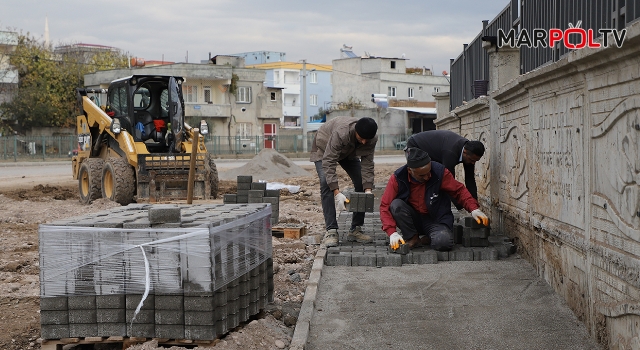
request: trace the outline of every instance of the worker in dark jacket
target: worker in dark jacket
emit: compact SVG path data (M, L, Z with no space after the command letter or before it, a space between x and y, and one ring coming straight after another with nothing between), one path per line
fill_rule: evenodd
M327 247L337 246L339 241L336 213L345 209L346 196L341 193L336 172L338 164L343 168L352 181L355 191L360 192L371 193L374 180L374 153L377 140L377 123L371 118L365 117L360 119L345 116L332 119L321 126L318 130L313 143L310 156L310 161L314 162L320 181L320 194L326 230L322 243ZM351 227L346 240L364 243L372 242L372 238L361 231L364 223L365 213L353 212Z
M469 212L478 223L488 224L488 218L479 208L478 202L474 199L464 185L453 178L451 172L438 162L432 161L428 154L419 148L407 148L406 153L407 164L396 170L389 180L386 188L381 199L380 210L380 217L382 224L382 228L390 238L390 247L396 249L407 241L412 248L429 243L433 249L444 251L449 250L454 246L453 231L453 224L454 218L452 213L450 197L458 201Z
M419 148L428 153L432 160L442 164L455 177L455 166L460 163L463 163L465 178L465 185L473 198L478 199L474 170L475 164L483 155L485 150L484 145L479 141L471 141L449 130L432 130L418 133L411 136L407 141L406 148L410 147ZM461 208L458 202L456 207Z

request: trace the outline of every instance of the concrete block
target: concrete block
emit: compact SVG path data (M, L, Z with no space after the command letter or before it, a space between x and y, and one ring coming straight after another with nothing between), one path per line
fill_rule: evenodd
M464 229L463 227L463 238L469 237L470 238L481 238L486 239L488 238L490 233L490 229L486 227L478 228L469 228L465 227Z
M279 189L266 189L264 195L266 197L274 197L279 198L281 193L281 190Z
M97 323L92 323L90 324L69 324L69 337L94 337L98 336L97 331Z
M365 194L363 193L359 193L358 196L357 208L357 212L366 212L366 201Z
M240 323L241 322L246 322L249 318L250 317L248 309L248 305L247 303L247 307L238 309L240 310L238 314Z
M181 208L175 205L171 204L159 204L151 206L148 210L149 220L152 225L156 224L173 223L181 223Z
M474 255L474 261L491 260L498 260L498 250L492 247L488 247L486 248L475 248L473 249Z
M438 259L438 261L449 261L449 251L436 251Z
M69 310L69 324L88 324L97 322L97 312L95 309L91 310L88 309L84 310Z
M227 327L228 329L232 329L238 326L240 322L239 320L239 316L236 312L236 314L229 314L227 317Z
M215 316L213 311L189 311L184 313L184 326L215 326L215 320L216 322Z
M264 196L264 191L266 190L267 184L266 182L252 182L251 185L251 190L261 190Z
M264 191L262 190L253 190L253 189L248 191L248 198L258 198L262 199L264 196Z
M252 183L253 181L253 177L250 175L238 175L237 178L237 182L240 183Z
M169 325L155 324L155 337L159 338L178 339L185 339L185 328L183 324L177 325Z
M184 299L183 295L155 295L155 307L156 311L159 310L183 310L184 308L183 303Z
M414 253L410 252L407 254L401 255L402 263L403 264L413 264L413 254Z
M375 267L377 262L376 259L376 254L372 253L365 253L361 255L353 255L352 258L352 266L373 266Z
M126 305L126 309L130 309L135 310L142 299L142 294L126 294L126 299L125 301ZM143 304L141 308L143 310L155 310L155 295L149 293L145 299Z
M460 249L456 249L449 251L449 260L452 261L473 261L474 256L473 255L473 250L472 250L468 248L458 248Z
M184 312L181 310L155 310L155 321L156 325L184 325Z
M430 250L426 251L413 251L413 263L416 264L436 264L438 261L437 252L433 250Z
M472 216L466 216L464 219L464 226L468 228L483 228L488 227L478 223L477 222Z
M124 337L127 336L127 324L123 322L124 323L99 323L97 328L98 336L101 337L120 336Z
M184 329L185 339L196 340L213 340L217 338L215 327L207 326L200 326L194 325L196 326L185 325Z
M379 266L383 267L388 266L402 266L402 256L397 254L383 253L380 253L376 254L376 265Z
M251 182L238 182L237 185L237 190L247 190L247 191L251 189Z
M248 198L247 202L252 204L259 203L263 203L263 197L248 197Z
M242 196L247 196L248 198L248 194L250 189L238 189L237 191L237 195Z
M215 328L216 333L218 336L226 334L228 331L227 323L226 318L215 321L217 322L216 323Z
M126 301L126 294L119 294L117 295L96 295L96 309L125 309Z
M69 325L47 325L43 324L40 329L41 333L40 337L43 339L60 339L69 337Z
M463 227L465 226L458 224L454 224L453 229L454 240L454 244L462 244L463 236Z
M153 323L146 324L140 323L135 323L131 324L127 323L127 336L132 337L143 337L150 338L155 337L155 324Z
M374 202L375 204L374 198L374 194L372 193L370 194L365 194L365 211L368 212L374 212Z
M81 310L88 309L96 309L96 300L95 296L73 296L68 298L68 307L71 311L71 309Z
M140 310L136 316L134 321L133 318L135 313L135 309L128 310L126 312L126 323L130 323L133 321L134 324L151 324L155 323L155 310Z
M248 195L243 195L237 194L237 198L236 196L237 202L239 204L244 203L248 203Z
M352 266L352 256L351 252L339 252L329 253L328 251L326 258L326 265L329 266Z
M47 297L40 299L40 309L44 311L44 310L57 311L64 311L68 310L68 297Z
M236 194L224 194L223 199L223 203L228 204L226 203L235 204L236 202Z
M64 310L65 311L40 310L40 321L41 325L65 325L69 324L68 311Z
M264 203L268 203L272 205L272 216L275 208L276 210L274 211L279 211L276 209L279 205L279 197L269 197L265 196L262 198L263 202Z
M185 312L188 311L214 311L214 301L213 292L212 294L197 296L184 296L184 308Z
M389 245L388 248L388 252L392 253L401 254L407 254L410 252L410 248L408 244L401 244L398 249L392 249Z

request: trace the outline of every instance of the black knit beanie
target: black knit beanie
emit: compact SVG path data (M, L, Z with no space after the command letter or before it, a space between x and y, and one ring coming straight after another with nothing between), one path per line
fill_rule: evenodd
M426 165L432 161L428 153L418 148L408 148L405 152L408 167L414 169L420 168Z
M367 117L363 117L356 122L355 126L355 130L361 138L369 140L374 138L376 134L378 128L377 124L374 119Z

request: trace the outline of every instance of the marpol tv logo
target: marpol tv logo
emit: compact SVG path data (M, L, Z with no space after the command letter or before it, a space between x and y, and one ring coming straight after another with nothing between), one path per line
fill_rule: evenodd
M626 36L626 29L619 30L615 29L600 29L596 32L602 35L602 42L597 42L595 33L593 29L586 29L580 28L582 21L578 21L574 27L572 23L568 24L569 28L563 30L556 28L552 28L548 30L537 28L530 33L523 27L518 35L514 29L509 30L506 34L502 29L498 29L497 42L497 46L500 48L507 46L514 48L526 47L530 48L549 47L553 48L558 43L563 45L569 49L596 48L614 46L621 48ZM612 41L609 35L612 35Z

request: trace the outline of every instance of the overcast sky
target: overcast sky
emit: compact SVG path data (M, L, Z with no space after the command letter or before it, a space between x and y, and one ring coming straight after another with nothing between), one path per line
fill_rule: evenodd
M449 59L457 57L461 52L463 44L471 41L482 29L482 20L491 20L508 4L510 0L398 0L394 1L362 0L287 1L281 0L260 1L218 0L149 1L129 0L92 1L62 0L2 0L0 7L0 28L20 31L38 38L44 38L45 17L48 17L50 41L54 45L80 43L96 44L116 47L134 56L150 60L160 60L195 63L214 55L256 51L285 52L287 61L306 59L308 63L330 64L333 59L340 58L340 48L345 44L352 47L355 54L362 55L366 52L374 56L408 58L407 67L422 67L433 68L435 75L449 69Z

